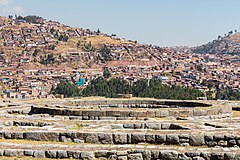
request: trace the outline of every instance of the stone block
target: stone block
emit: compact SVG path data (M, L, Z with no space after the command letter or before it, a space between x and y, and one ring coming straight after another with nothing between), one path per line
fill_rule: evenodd
M93 160L94 158L94 154L91 152L82 152L80 156L81 159L86 160Z
M113 139L112 134L104 133L99 133L98 135L99 141L100 143L105 144L112 144L113 143Z
M146 134L145 137L147 143L154 144L156 141L155 137L157 137L153 134Z
M178 155L178 159L181 160L192 160L192 158L188 157L183 153L179 153Z
M34 151L32 150L25 150L24 153L25 156L33 156Z
M225 136L223 135L214 135L213 137L215 141L225 140Z
M77 151L67 151L68 158L79 159L81 159L81 152Z
M159 144L167 143L166 142L166 135L162 134L157 134L155 138L156 139L156 143Z
M123 127L129 129L134 129L134 124L124 124Z
M84 140L87 136L89 134L80 132L74 132L76 133L72 133L70 138L72 139L76 138L82 140Z
M82 140L78 138L74 138L73 141L75 143L84 143L84 140Z
M68 156L67 151L63 150L58 150L57 153L57 158L63 159L64 158L68 158Z
M3 139L4 137L4 132L1 132L0 130L0 139Z
M201 134L197 135L190 135L189 142L190 145L193 146L200 146L205 145L204 135L199 135Z
M169 123L163 123L162 122L161 127L163 130L168 130L170 128L171 124Z
M106 158L110 156L108 155L107 151L96 151L95 154L96 159L97 158L101 157L105 157Z
M141 123L137 123L135 124L134 125L134 129L141 129L142 128L142 124Z
M134 154L129 154L128 156L128 160L144 160L142 154L140 153L136 153Z
M202 157L198 156L194 157L193 156L192 160L206 160Z
M27 140L40 141L59 141L59 133L55 132L29 132L25 133L25 135Z
M235 145L237 145L237 143L235 139L230 140L228 142L228 146L231 147Z
M9 132L5 132L4 134L4 138L7 139L11 139L11 134L13 133Z
M149 150L144 150L142 153L143 159L146 160L151 160L151 151Z
M118 156L117 160L128 160L128 157L126 156Z
M181 139L189 139L190 135L189 137L189 134L180 134L179 137Z
M191 158L195 157L200 156L200 152L192 151L185 153L188 157L193 157Z
M127 134L123 133L114 133L113 136L113 140L114 144L127 144L128 142Z
M121 111L120 113L120 117L129 117L130 115L130 111Z
M128 155L127 151L117 151L116 154L118 156L124 156Z
M217 146L227 147L228 143L227 141L221 140L217 143L219 145Z
M159 151L157 150L153 150L152 149L151 154L152 159L159 159Z
M205 142L208 147L214 147L218 145L219 144L215 141L207 141Z
M45 156L48 158L57 158L57 151L55 150L49 150L45 152Z
M224 160L224 153L218 152L212 152L211 155L211 159L216 160Z
M178 160L178 155L177 151L171 151L165 150L167 151L160 151L160 159L165 160Z
M211 153L209 152L201 152L200 156L204 158L206 160L210 160L211 158Z
M174 117L178 117L179 115L179 111L175 109L171 109L173 110L169 110L169 116Z
M182 117L192 117L193 115L193 110L189 109L189 110L184 109L186 110L179 110L179 116Z
M85 142L88 143L99 143L98 134L94 133L88 133L85 139Z
M120 111L106 111L106 116L116 117L120 117L121 116Z
M40 158L45 158L45 151L41 150L37 150L33 152L33 157Z
M232 152L228 153L225 153L224 156L224 160L234 160L235 158L235 153L230 153Z
M11 134L11 138L14 139L24 139L24 134L21 132L14 132Z
M148 129L159 130L161 130L161 123L148 123Z
M148 117L155 118L156 116L156 115L155 111L147 111L143 117Z
M142 143L146 141L145 136L145 134L131 134L131 141L133 144Z
M123 125L121 124L112 124L111 127L111 129L123 129Z
M4 150L4 151L3 155L7 157L15 157L24 156L24 151L23 150L13 149L8 149Z
M196 116L203 116L201 114L201 110L194 109L193 111L193 115Z
M169 134L169 136L168 134L166 138L168 138L166 140L168 144L179 144L180 142L179 143L179 138L177 134Z
M206 141L213 141L213 135L204 135L205 142Z
M71 138L66 138L66 136L60 136L59 140L62 142L72 142Z

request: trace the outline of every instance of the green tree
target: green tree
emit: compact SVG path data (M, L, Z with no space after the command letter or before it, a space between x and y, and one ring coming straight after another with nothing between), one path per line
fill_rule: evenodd
M100 34L101 32L99 28L98 27L97 34Z
M112 97L116 97L118 93L119 94L132 94L136 97L152 97L162 99L180 99L184 100L189 99L197 99L197 97L201 97L205 95L200 91L195 89L191 89L177 86L171 86L163 85L160 80L156 79L152 79L149 83L148 80L144 79L138 81L131 85L125 80L121 78L114 78L110 80L107 80L103 78L98 78L96 79L91 81L91 84L86 87L83 91L83 96L99 96Z
M110 78L111 74L108 68L104 68L103 75L104 78Z
M67 42L69 38L68 35L64 34L63 35L61 34L58 39L60 41Z
M66 97L72 97L81 95L81 90L75 85L65 81L60 81L60 82L57 86L56 88L52 88L51 91L51 93L56 95L57 94L64 95Z
M111 50L105 45L101 47L100 52L102 57L104 61L109 61L113 60L113 57L111 55Z

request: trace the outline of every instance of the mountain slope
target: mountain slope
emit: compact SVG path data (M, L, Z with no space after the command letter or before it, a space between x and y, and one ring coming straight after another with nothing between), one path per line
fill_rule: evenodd
M240 54L240 33L238 33L232 34L232 32L228 32L230 33L224 37L219 36L217 40L213 40L213 41L201 46L196 47L192 48L192 52L194 53L198 53L205 54L203 53L218 54Z
M138 61L154 59L158 64L159 59L153 58L153 52L155 57L160 56L162 52L161 47L140 44L136 41L126 40L122 38L119 38L115 35L108 35L99 31L101 30L93 31L86 29L71 27L54 21L48 20L35 16L27 16L27 18L23 17L13 19L13 18L0 17L0 57L4 63L7 62L14 63L16 60L16 64L20 61L42 65L56 65L63 64L72 68L90 68L95 64L104 66L109 61L121 60L126 61Z

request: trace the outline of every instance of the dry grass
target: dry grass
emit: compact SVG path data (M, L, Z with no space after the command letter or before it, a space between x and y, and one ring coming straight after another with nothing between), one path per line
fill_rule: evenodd
M74 145L77 143L71 142L63 142L47 141L36 141L24 140L8 139L0 139L0 142L4 142L16 144L29 144L33 145L46 144L57 144L66 145L71 145L69 146Z
M114 45L121 44L132 44L132 42L125 40L115 40L110 37L104 36L88 36L86 37L78 37L70 38L68 42L67 43L63 42L59 42L57 49L57 53L61 52L63 53L67 51L72 50L82 51L81 47L79 48L77 48L77 44L79 40L80 41L82 46L85 42L87 44L91 43L95 48L99 48L101 45L106 44L116 44Z
M94 45L110 44L131 44L133 43L126 40L115 40L110 37L104 36L88 36L90 37L85 37L85 41L88 43L90 42Z
M233 111L233 116L231 116L235 118L240 117L240 111Z

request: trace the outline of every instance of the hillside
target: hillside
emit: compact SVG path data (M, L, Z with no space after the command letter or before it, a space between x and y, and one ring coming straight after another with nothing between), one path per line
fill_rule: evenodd
M138 44L136 41L125 40L114 35L111 36L101 32L100 30L94 31L87 29L72 27L54 21L48 20L35 16L31 16L23 17L19 16L14 19L12 18L0 17L0 56L2 60L8 61L21 60L25 62L31 62L40 65L56 65L63 64L72 68L87 68L91 67L95 64L100 65L104 65L109 61L119 60L134 61L132 60L138 61L144 59L152 60L151 50L157 55L161 54L161 49L147 48L150 46Z
M233 34L233 32L229 32L229 34L224 36L224 37L219 36L218 39L214 40L213 41L201 46L196 47L192 48L192 52L195 53L199 53L204 54L208 53L211 54L215 54L219 53L222 54L240 54L240 33L238 32L237 32Z

